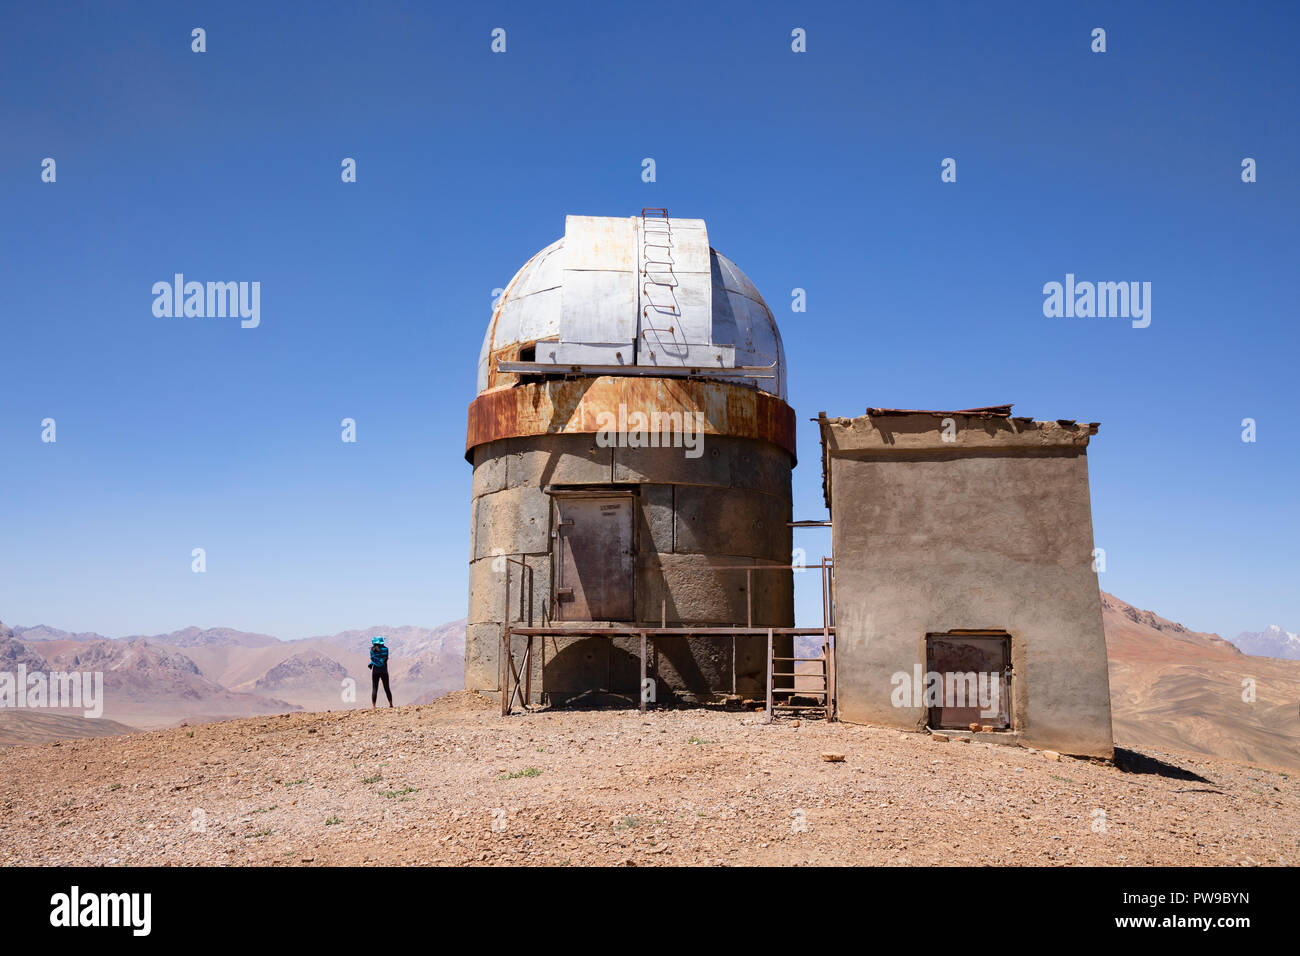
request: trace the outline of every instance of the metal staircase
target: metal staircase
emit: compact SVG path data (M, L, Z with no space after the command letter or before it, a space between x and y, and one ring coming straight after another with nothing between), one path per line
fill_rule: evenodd
M794 712L819 713L827 720L837 720L835 640L835 622L833 576L834 561L823 556L819 564L823 609L822 641L820 653L816 658L800 657L776 657L774 653L773 629L768 629L767 666L766 722L770 723L778 712ZM799 673L798 663L817 663L819 667ZM812 687L796 688L797 678L811 679ZM788 680L790 686L778 686L778 679ZM788 665L788 669L777 670L779 665ZM779 704L776 695L782 695Z
M816 713L830 720L833 716L833 649L828 639L823 644L821 653L816 657L774 657L773 638L770 632L768 637L766 719L770 723L778 712ZM796 666L800 663L817 663L818 667L800 672ZM796 682L799 677L816 685L812 687L795 687ZM788 681L790 686L777 686L778 680ZM788 670L777 670L784 665L788 665Z

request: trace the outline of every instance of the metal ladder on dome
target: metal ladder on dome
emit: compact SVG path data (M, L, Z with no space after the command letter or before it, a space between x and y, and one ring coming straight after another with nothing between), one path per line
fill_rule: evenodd
M664 355L673 355L661 337L666 333L672 345L677 345L675 324L682 314L675 295L679 284L674 272L672 228L667 207L644 207L641 211L641 244L638 283L638 297L640 329L639 336L647 349L652 345L647 333L654 333L654 344ZM674 320L674 324L664 327L652 325L651 310L656 315ZM647 213L658 214L647 218Z

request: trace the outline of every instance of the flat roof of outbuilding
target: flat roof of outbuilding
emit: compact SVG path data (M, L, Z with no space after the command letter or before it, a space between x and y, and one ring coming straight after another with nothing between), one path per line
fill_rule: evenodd
M988 453L1078 450L1082 453L1101 425L1097 422L1081 423L1071 419L1044 421L1011 415L1012 404L952 410L923 410L868 407L865 414L850 418L832 418L821 412L814 420L820 427L823 488L826 505L830 509L832 499L829 462L832 456L909 459L919 454L957 458Z

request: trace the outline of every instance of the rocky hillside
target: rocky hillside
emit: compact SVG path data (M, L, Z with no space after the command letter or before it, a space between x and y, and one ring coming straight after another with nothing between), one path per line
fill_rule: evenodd
M281 691L327 684L334 688L348 675L347 669L336 661L318 653L305 652L293 655L273 667L252 685L259 691Z
M203 629L193 626L165 634L155 635L145 638L152 643L185 648L215 646L261 647L279 643L278 639L269 635L244 632L227 628L215 628Z
M1218 635L1196 632L1103 593L1103 612L1109 661L1114 737L1119 745L1217 756L1256 765L1300 769L1300 717L1295 703L1300 699L1300 663L1248 656Z
M302 708L281 699L232 691L204 677L194 661L173 649L155 645L144 639L92 641L84 644L71 644L61 641L31 645L44 653L47 668L56 671L102 672L104 676L104 716L138 726L167 726L184 719L194 721L263 713L278 713Z
M28 672L35 671L45 670L45 659L35 652L24 643L10 636L5 636L4 632L0 630L0 672L17 673L19 665L24 665Z
M15 626L12 630L12 635L25 642L55 641L59 640L79 642L87 642L97 640L109 640L104 635L92 632L73 633L43 625L29 627Z
M1109 629L1123 629L1135 624L1146 632L1156 632L1165 637L1228 654L1241 653L1234 645L1216 634L1192 631L1183 625L1158 616L1152 611L1139 609L1104 591L1101 595L1104 625Z

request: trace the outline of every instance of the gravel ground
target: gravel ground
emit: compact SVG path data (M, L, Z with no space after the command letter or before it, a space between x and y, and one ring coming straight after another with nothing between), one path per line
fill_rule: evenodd
M552 711L501 719L493 702L462 691L425 706L251 718L163 731L0 750L0 864L335 865L339 864L626 865L970 864L1239 865L1300 863L1300 793L1294 776L1220 761L1148 751L1122 754L1117 765L1066 758L1055 761L1027 749L983 743L940 742L926 735L808 720L762 725L760 714L692 709L657 711ZM843 762L825 762L823 752L844 754Z

